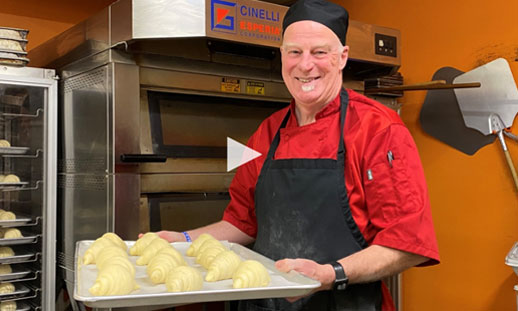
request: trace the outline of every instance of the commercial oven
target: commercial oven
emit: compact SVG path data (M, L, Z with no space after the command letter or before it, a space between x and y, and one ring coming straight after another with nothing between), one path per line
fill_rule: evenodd
M235 172L226 171L226 148L227 136L244 144L266 116L289 104L291 96L282 82L279 47L281 40L282 19L287 7L261 1L177 0L120 0L95 15L29 52L31 64L57 69L60 76L58 178L58 199L61 237L58 252L59 265L69 292L73 291L75 241L96 238L108 231L114 231L124 239L134 240L140 232L166 229L180 231L220 220L229 199L228 188ZM400 63L399 45L395 46L397 56L376 54L376 34L383 34L399 43L399 32L392 29L351 21L348 43L360 47L364 52L351 52L347 75L361 80L365 76L395 73ZM355 88L362 88L363 82L351 81Z
M1 172L0 181L0 273L0 286L4 286L8 283L14 284L14 290L4 290L0 295L0 302L15 301L18 310L38 310L53 311L55 298L56 206L57 96L57 83L54 70L0 66L0 138L2 142L0 149ZM11 217L3 217L12 212ZM19 232L13 235L7 233Z

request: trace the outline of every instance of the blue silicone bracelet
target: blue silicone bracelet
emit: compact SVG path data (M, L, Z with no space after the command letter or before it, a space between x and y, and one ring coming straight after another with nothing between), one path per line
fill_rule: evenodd
M185 236L187 242L191 242L192 241L190 235L185 231L181 233Z

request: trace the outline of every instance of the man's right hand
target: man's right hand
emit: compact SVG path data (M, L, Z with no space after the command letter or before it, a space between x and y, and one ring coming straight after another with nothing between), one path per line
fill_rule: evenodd
M182 242L186 241L186 239L184 235L182 233L178 232L162 230L163 231L156 232L156 233L159 237L164 239L171 243L172 242ZM141 238L142 237L144 233L140 233L137 238Z
M180 232L161 230L163 231L155 232L159 235L158 236L168 241L169 242L185 242L186 240L185 236L181 233Z

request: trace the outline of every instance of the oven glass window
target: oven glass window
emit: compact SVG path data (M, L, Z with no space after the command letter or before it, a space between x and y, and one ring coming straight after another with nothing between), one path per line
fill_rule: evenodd
M226 149L227 137L245 143L263 120L276 111L286 106L287 103L197 95L191 95L155 92L149 91L148 96L153 146L154 152L164 154L170 157L226 157Z

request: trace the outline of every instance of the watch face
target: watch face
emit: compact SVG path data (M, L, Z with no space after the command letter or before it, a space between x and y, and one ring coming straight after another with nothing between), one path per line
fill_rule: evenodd
M337 290L345 290L347 286L347 284L345 283L341 284L338 284L336 287Z

